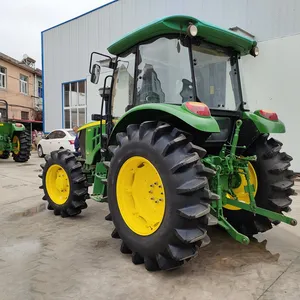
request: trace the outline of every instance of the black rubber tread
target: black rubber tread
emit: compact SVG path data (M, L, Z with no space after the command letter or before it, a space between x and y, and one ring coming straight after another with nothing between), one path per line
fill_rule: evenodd
M194 192L200 190L207 185L208 182L206 177L198 177L200 178L195 178L188 181L184 183L180 186L176 188L177 194L189 194Z
M78 183L86 182L86 176L85 175L81 175L79 176L74 179L74 183L80 184Z
M126 129L128 138L130 141L135 133L136 134L138 129L138 125L136 124L132 124L128 126L127 127L127 131Z
M4 151L3 152L1 156L0 154L0 159L8 159L10 156L10 152L6 150Z
M128 246L122 241L120 248L120 252L124 254L131 254L132 252Z
M204 229L198 228L194 228L190 229L176 229L176 233L179 239L185 243L193 243L198 241L204 238L207 233L208 232Z
M202 204L198 204L191 206L185 207L183 208L178 210L179 214L183 217L187 219L195 219L200 218L205 215L207 215L210 211L210 207L209 205L205 203L200 203Z
M165 148L162 153L163 156L165 156L169 154L177 148L181 146L186 144L187 138L182 134L179 135L179 136L175 138L167 144Z
M181 131L164 122L148 121L141 124L132 124L127 127L126 132L121 132L116 135L117 145L110 145L109 149L112 156L109 167L107 181L110 215L109 219L113 220L115 227L111 237L122 239L122 243L132 251L132 260L134 264L144 263L146 269L150 271L163 270L168 270L176 268L197 255L196 245L208 244L207 231L208 217L212 200L220 198L215 194L210 192L207 177L212 176L216 173L202 164L199 155L203 156L207 153L203 148L193 145ZM148 236L141 236L133 232L125 223L118 208L116 197L116 186L118 172L124 162L131 157L140 155L146 158L154 164L162 178L167 196L166 205L166 213L162 225L152 234Z
M119 233L118 232L116 228L112 231L111 236L112 238L116 239L120 239Z
M132 255L132 260L133 264L138 265L143 264L144 262L144 258L136 252L133 252Z
M12 156L15 162L23 163L28 161L30 159L31 153L31 147L32 147L30 134L26 129L25 131L15 132L13 136L17 136L19 140L20 144L20 150L18 154L12 153Z
M202 158L207 154L207 151L203 148L193 144L191 141L190 143L188 143L187 147L187 151L190 153L194 152L198 153L199 157Z
M75 155L69 150L65 149L55 151L51 152L51 155L46 155L44 158L46 163L40 165L42 169L42 174L38 176L42 179L42 185L41 187L44 191L43 201L44 200L48 202L48 207L51 207L55 215L59 215L64 218L69 217L73 217L81 213L82 210L87 208L87 204L86 201L89 197L86 177L82 171L81 164L77 162ZM64 204L60 205L54 203L51 199L47 191L46 182L46 175L49 168L52 164L57 164L61 166L66 172L69 178L70 184L70 194L68 200Z
M156 258L157 262L158 265L161 270L171 270L179 268L185 262L179 261L177 261L173 259L171 259L159 253Z
M183 261L191 258L198 254L196 248L192 247L179 247L172 245L168 245L168 249L169 253L174 260L179 261Z
M160 270L160 267L159 266L156 258L146 257L144 259L144 263L146 270L152 272Z
M269 138L267 134L264 134L259 137L244 155L257 155L257 162L251 162L257 174L258 182L258 190L255 198L257 206L279 213L285 212L289 212L292 199L288 197L296 194L293 188L294 182L294 172L289 169L292 157L284 152L280 152L283 145L281 142L273 138ZM228 220L239 231L249 236L256 234L260 232L264 232L272 228L272 224L278 224L281 222L273 222L267 218L243 210L235 211L224 209L224 213Z
M191 153L186 157L180 161L178 162L171 168L171 172L173 173L177 173L178 172L183 171L191 166L192 166L199 161L199 155L195 152L193 153Z
M105 220L110 221L112 221L112 217L110 213L105 217Z

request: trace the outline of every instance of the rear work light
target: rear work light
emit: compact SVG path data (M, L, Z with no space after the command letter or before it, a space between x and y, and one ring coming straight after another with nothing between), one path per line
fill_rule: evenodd
M266 110L259 110L259 114L263 117L272 121L278 121L278 116L275 112Z
M74 145L74 140L69 140L69 143L72 145Z
M206 104L199 102L187 102L183 105L185 105L186 109L195 114L199 116L206 117L212 116L211 115L210 110Z

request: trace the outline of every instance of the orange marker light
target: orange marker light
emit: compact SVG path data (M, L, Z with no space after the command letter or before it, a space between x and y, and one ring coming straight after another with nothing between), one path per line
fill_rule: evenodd
M278 121L278 116L275 112L266 110L259 110L259 114L263 117L268 119L272 121Z
M206 117L211 116L210 110L206 104L199 102L186 102L185 105L186 108L193 113L198 115Z

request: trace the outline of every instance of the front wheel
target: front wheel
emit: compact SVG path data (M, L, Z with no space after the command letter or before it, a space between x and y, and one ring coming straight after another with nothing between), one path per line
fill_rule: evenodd
M6 150L4 151L0 151L0 159L8 159L10 156L10 152Z
M112 236L122 238L121 253L132 253L132 260L134 264L144 263L147 271L166 270L177 268L197 254L197 246L208 244L210 240L207 234L208 217L212 200L218 199L218 196L210 192L207 177L214 174L212 170L204 167L199 158L205 155L205 150L190 143L182 132L165 123L149 122L138 125L132 124L127 127L127 132L121 132L116 135L117 145L109 148L113 155L108 174L108 198L111 217L116 228Z
M48 201L48 210L53 210L55 215L60 215L63 217L71 217L80 214L83 209L87 208L86 200L88 197L88 191L86 177L82 171L81 164L77 162L75 156L69 151L64 149L64 150L53 151L50 155L45 155L45 164L40 165L43 171L39 177L42 179L42 186L39 187L43 189L45 194L43 200Z

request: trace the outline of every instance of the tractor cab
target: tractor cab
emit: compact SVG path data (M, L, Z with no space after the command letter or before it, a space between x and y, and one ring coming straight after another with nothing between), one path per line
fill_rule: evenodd
M98 83L101 70L100 60L94 63L99 55L105 58L107 67L113 70L113 75L108 76L105 80L106 85L108 80L111 82L109 98L103 99L105 103L101 116L97 115L97 120L107 118L112 121L120 118L132 108L142 105L160 104L180 107L185 104L192 106L196 106L195 110L199 115L209 113L216 121L219 128L206 139L206 146L212 150L218 152L224 143L230 139L235 122L241 115L243 111L248 111L247 104L243 99L238 61L241 56L249 54L254 56L258 55L257 42L228 30L215 27L191 17L185 16L172 16L157 21L147 25L124 37L110 46L107 50L117 57L109 58L101 53L92 52L90 63L91 82ZM159 118L170 118L159 110L156 115ZM110 136L112 127L105 133ZM200 107L197 103L203 103Z

